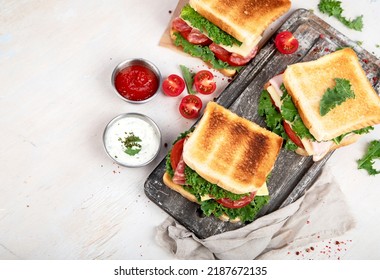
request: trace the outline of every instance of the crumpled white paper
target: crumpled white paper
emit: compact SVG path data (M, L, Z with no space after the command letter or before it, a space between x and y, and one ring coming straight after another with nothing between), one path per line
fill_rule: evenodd
M156 240L162 246L168 249L179 259L280 259L287 255L291 250L317 242L338 237L355 227L355 222L351 214L342 192L329 171L325 168L318 179L302 197L293 203L270 214L262 217L242 228L209 237L201 240L169 216L157 229Z

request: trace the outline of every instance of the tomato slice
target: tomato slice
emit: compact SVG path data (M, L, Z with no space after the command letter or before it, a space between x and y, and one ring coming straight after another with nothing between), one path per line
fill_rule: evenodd
M197 72L195 76L194 77L194 84L196 89L199 93L208 95L214 92L216 88L216 82L214 81L214 77L212 73L210 71L206 70L202 70L198 72Z
M181 94L184 91L185 87L185 83L183 79L179 76L175 74L171 74L164 80L162 85L163 91L166 95L171 96L177 96Z
M228 208L233 208L233 209L237 208L241 208L249 204L254 198L256 194L256 192L251 192L249 195L245 196L238 200L232 200L228 198L223 198L215 201Z
M198 96L194 95L188 95L184 97L183 97L181 101L179 106L179 110L182 116L188 119L193 119L198 117L202 108L203 105L201 100Z
M291 54L295 52L298 48L299 47L299 43L298 41L293 35L290 31L283 31L278 34L275 38L275 45L276 47L281 53L286 54Z
M283 121L283 125L286 133L291 140L299 147L304 148L303 144L301 140L298 135L294 132L289 124L285 121Z
M178 164L180 160L183 150L183 149L185 138L183 138L179 140L174 144L170 153L170 159L173 170L176 170Z

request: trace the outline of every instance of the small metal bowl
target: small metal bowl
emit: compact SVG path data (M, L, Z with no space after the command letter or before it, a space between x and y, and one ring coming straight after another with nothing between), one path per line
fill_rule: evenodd
M137 113L127 113L116 116L108 123L103 134L103 142L105 150L109 157L118 164L127 167L140 167L145 166L154 160L157 156L161 148L162 137L160 129L152 119L144 115ZM141 145L141 151L134 155L127 154L125 151L126 149L121 140L131 134L131 132L142 141L137 143Z
M111 82L114 89L116 93L119 97L125 101L136 104L139 104L147 102L154 98L157 94L161 85L162 79L161 73L160 72L158 68L151 62L145 59L141 58L138 58L134 59L129 59L122 62L117 65L114 70L111 77ZM137 65L145 67L153 72L157 80L158 85L156 91L149 97L145 99L139 100L133 100L129 99L121 94L117 89L115 85L115 79L119 72L126 68L135 65Z

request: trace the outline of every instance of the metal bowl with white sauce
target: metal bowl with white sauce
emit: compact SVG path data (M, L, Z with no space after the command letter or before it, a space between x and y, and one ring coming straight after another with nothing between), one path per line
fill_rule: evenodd
M136 113L126 113L117 116L108 123L103 134L103 139L104 147L108 156L118 164L127 167L141 167L147 165L155 159L159 153L161 146L162 138L160 130L156 123L150 118L142 114Z

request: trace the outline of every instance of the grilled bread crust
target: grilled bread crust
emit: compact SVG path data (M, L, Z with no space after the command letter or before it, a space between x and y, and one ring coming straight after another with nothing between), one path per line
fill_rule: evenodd
M289 0L215 0L190 0L188 4L204 17L235 38L242 42L248 42L261 35L270 24L290 9L291 3Z
M224 189L234 193L239 194L255 191L264 184L268 175L273 168L282 144L282 138L275 134L246 119L239 116L214 102L209 102L201 119L189 139L185 142L183 152L183 158L186 164L195 171L202 177L208 181L215 184Z
M304 123L314 137L319 141L325 141L330 140L345 133L380 123L380 99L368 80L355 52L351 48L346 48L321 57L314 61L298 63L288 66L284 74L284 84L294 103L297 108ZM319 107L321 99L327 89L335 86L334 78L342 78L350 81L351 87L355 94L355 98L347 100L330 111L326 115L321 116Z
M163 176L163 181L166 186L173 190L177 192L187 199L193 202L198 203L198 202L195 196L183 188L183 186L176 184L173 182L170 176L166 171ZM240 220L240 218L231 219L225 214L223 214L218 218L223 221L228 221L233 223L241 221Z

